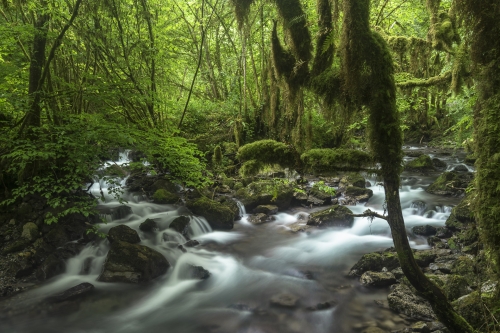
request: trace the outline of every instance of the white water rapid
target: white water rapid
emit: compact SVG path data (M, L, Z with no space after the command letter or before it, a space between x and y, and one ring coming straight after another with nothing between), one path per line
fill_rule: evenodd
M402 327L404 320L390 311L375 306L374 300L384 300L389 290L370 291L360 286L356 280L346 278L346 274L362 254L387 248L393 246L387 221L356 218L352 228L310 229L306 232L292 233L290 226L297 222L305 224L311 209L297 208L276 214L274 221L259 225L249 223L243 206L239 203L241 218L232 231L213 231L203 217L191 216L189 238L198 240L201 245L181 251L176 245L186 242L185 238L168 227L174 218L187 213L184 207L155 204L129 194L124 196L133 212L127 216L116 220L104 212L120 205L108 192L108 184L102 180L90 189L94 195L101 196L101 189L107 201L99 206L108 222L101 225L101 231L106 233L111 227L124 224L136 230L141 238L141 243L163 254L171 265L168 272L147 285L135 285L97 282L109 247L107 240L90 243L75 257L68 260L66 272L25 293L18 306L30 306L55 293L61 292L82 282L92 283L95 287L94 292L78 304L78 309L65 316L14 316L9 323L0 323L0 332L19 333L35 332L96 333L122 333L149 332L190 333L215 332L219 333L326 332L355 332L357 323L376 320L389 330ZM443 226L452 206L458 203L458 199L441 197L426 193L424 189L438 176L437 172L434 176L403 175L403 184L409 176L416 178L412 185L403 185L401 192L401 201L407 229L421 225ZM348 206L355 213L360 213L369 208L383 214L384 194L376 179L366 179L371 182L374 195L366 205ZM270 306L270 299L279 294L291 294L298 298L298 307L291 309ZM190 265L201 266L211 273L207 280L190 279L186 273ZM138 229L147 218L157 221L158 229L154 236L149 236ZM425 238L410 234L412 247L419 249L429 248ZM325 302L335 305L320 311L311 311L306 308ZM448 163L448 170L461 163L454 157L440 157ZM125 153L117 164L128 163Z

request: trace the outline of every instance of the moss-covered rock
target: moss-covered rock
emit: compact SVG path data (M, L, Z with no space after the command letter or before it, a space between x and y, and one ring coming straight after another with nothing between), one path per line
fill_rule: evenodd
M344 192L345 196L353 198L357 201L361 202L365 202L369 200L373 195L373 191L370 189L353 186L349 186Z
M105 261L102 272L98 278L99 281L108 282L145 283L165 273L170 265L162 254L148 247L140 245L127 243L128 242L117 241L112 244Z
M133 244L141 242L138 232L126 225L117 225L119 226L112 227L109 231L107 237L107 238L111 244L117 241L121 241Z
M23 238L19 239L17 239L5 245L3 249L2 250L2 254L7 254L16 252L21 251L29 245L30 243L29 241Z
M346 175L340 179L339 188L344 188L344 189L350 186L354 186L360 188L365 188L366 182L365 178L358 173L348 173L350 174Z
M438 195L451 196L458 196L462 195L472 179L473 175L470 173L461 173L461 174L454 172L445 172L439 176L435 182L430 185L426 190L429 193Z
M253 211L254 214L262 213L268 215L270 215L277 214L278 210L278 207L274 205L258 205Z
M428 301L427 301L421 297L414 294L410 287L404 284L400 284L395 287L387 297L390 308L398 313L402 313L412 318L417 319L423 319L427 320L432 319L436 319L436 317Z
M155 231L158 227L157 223L153 220L151 219L147 219L142 223L140 224L139 229L144 232L151 232Z
M427 236L432 236L436 234L437 230L437 228L430 225L425 225L423 226L416 226L412 228L412 232L416 235Z
M153 198L153 202L160 204L174 204L178 202L180 198L176 195L170 192L165 189L159 189L154 192L154 193L152 197Z
M127 171L120 166L115 164L111 164L113 165L108 166L105 171L105 175L113 177L118 177L122 178L126 176L127 175Z
M222 205L228 208L233 212L233 216L234 220L238 220L241 218L240 213L240 211L238 205L235 201L228 197L224 196L223 196L218 199L218 200Z
M233 228L234 222L234 213L231 209L219 202L210 199L206 197L202 197L196 200L188 202L186 206L195 214L205 217L210 225L214 230L229 230Z
M435 251L433 250L421 250L423 251L418 251L414 254L415 260L420 267L426 267L430 264L436 259L437 255Z
M441 170L447 167L447 163L437 158L433 158L432 161L433 166L436 168Z
M307 225L317 226L322 227L346 227L350 228L354 221L353 213L350 209L344 206L335 205L330 208L317 212L311 214L307 223Z
M372 253L364 254L361 258L351 269L348 274L349 277L357 277L368 271L372 271L377 272L381 271L384 267L391 271L398 267L399 267L399 261L395 252L386 251L381 253L377 252Z
M295 156L295 152L292 146L272 140L260 140L240 147L237 154L237 158L242 161L246 161L240 170L240 174L246 176L255 175L263 169L267 165L272 165L276 164L284 168L296 166L297 156Z
M326 148L322 149L312 149L302 154L301 158L307 169L316 172L320 172L336 170L363 170L372 167L374 163L372 157L367 153L359 150L349 149L331 149Z
M481 294L479 291L475 291L467 295L461 297L453 302L452 304L456 311L473 327L477 329L483 327L485 320L483 308L483 303L481 298Z
M423 173L424 173L435 170L434 165L431 158L427 155L423 154L424 155L421 155L415 159L406 163L405 166L405 170L414 172Z
M387 287L396 283L397 283L395 276L390 272L380 272L366 271L360 278L360 283L365 286L379 288L383 287Z
M454 261L452 266L451 273L457 275L464 277L469 285L473 286L477 285L478 281L478 277L475 271L475 263L472 257L473 256L465 255L461 256Z
M452 301L470 293L473 290L471 290L467 281L465 278L459 275L447 275L444 286L442 288L449 300Z
M23 227L23 229L21 237L22 237L29 241L33 241L37 239L39 236L39 231L38 227L35 223L31 222L27 222Z
M289 208L293 197L294 189L293 185L290 183L282 181L270 180L265 180L252 183L245 188L241 189L236 192L236 196L243 204L248 211L251 211L259 205L276 205L281 210Z

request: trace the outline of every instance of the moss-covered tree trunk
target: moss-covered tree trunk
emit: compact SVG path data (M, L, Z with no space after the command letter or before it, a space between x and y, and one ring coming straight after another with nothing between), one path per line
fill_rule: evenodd
M476 196L473 207L478 224L480 235L485 244L496 269L496 274L500 277L500 224L499 220L500 212L500 178L499 174L500 166L500 33L500 3L496 0L458 0L463 16L472 32L471 39L471 51L474 64L474 74L478 90L478 99L475 107L474 122L474 139L476 146L477 161L475 165L477 169L475 180Z
M399 193L402 158L402 136L399 117L396 105L396 90L393 74L393 67L392 58L385 42L377 33L371 31L369 24L370 0L344 0L344 26L342 47L343 57L343 71L348 92L357 103L366 104L369 108L369 139L372 152L376 161L380 163L386 198L388 221L401 267L405 275L418 292L429 301L439 320L443 322L451 332L458 333L474 332L472 328L453 308L442 290L429 279L425 275L415 261L407 236L400 201ZM370 82L367 86L363 82Z

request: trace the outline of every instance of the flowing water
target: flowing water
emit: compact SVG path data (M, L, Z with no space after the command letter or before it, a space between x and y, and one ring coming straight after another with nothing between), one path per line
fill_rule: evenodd
M249 223L241 203L239 208L243 218L235 223L234 229L227 232L213 231L203 217L191 216L190 238L198 240L202 245L182 251L176 246L185 242L186 238L167 227L174 218L187 212L185 208L171 205L161 205L142 200L141 196L124 195L133 213L121 220L113 220L105 211L120 205L107 191L107 183L103 181L90 189L96 195L102 194L108 199L100 208L108 222L102 225L101 231L106 232L113 226L124 224L138 231L142 243L164 254L172 266L166 274L145 286L97 282L109 247L107 240L88 244L80 254L68 261L65 273L9 301L9 309L29 308L41 303L48 296L65 290L83 282L91 282L95 287L94 292L78 304L78 308L66 315L38 315L34 310L28 315L13 315L0 325L0 332L67 332L71 333L146 332L196 333L213 332L269 333L274 332L356 332L363 322L377 321L378 326L390 331L405 324L405 320L388 310L376 306L374 300L385 300L388 290L367 290L356 281L345 277L350 267L365 253L392 247L389 227L385 221L356 218L352 228L309 229L307 233L291 233L290 226L295 223L306 223L309 213L326 207L312 209L298 208L276 214L274 222L258 225ZM458 199L440 197L426 193L424 189L437 177L437 173L427 177L403 174L403 185L401 191L401 201L407 229L420 225L442 226ZM383 214L384 192L375 179L370 179L374 195L367 204L348 207L355 213L360 213L369 208ZM270 307L270 298L283 293L293 295L299 299L296 309ZM192 265L201 266L211 273L207 280L190 279L188 271ZM157 221L159 231L153 236L141 232L138 226L148 218ZM429 248L425 239L409 234L413 248L422 249ZM449 164L449 169L460 163L456 156L437 156ZM307 309L325 301L334 306L316 312ZM84 264L89 267L83 274Z

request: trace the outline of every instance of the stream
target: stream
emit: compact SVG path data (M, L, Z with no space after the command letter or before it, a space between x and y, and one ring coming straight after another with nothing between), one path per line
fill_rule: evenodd
M6 321L0 323L0 332L19 333L36 332L99 333L165 332L174 333L202 333L340 332L358 332L363 323L375 321L387 331L402 328L409 323L406 319L391 311L377 306L375 300L386 300L389 289L366 289L357 280L347 278L346 274L355 262L365 253L385 249L393 245L387 221L356 218L351 229L332 228L322 229L311 228L306 232L293 233L289 226L297 222L305 224L309 213L327 208L327 206L312 208L298 207L276 214L274 221L258 225L250 224L242 207L243 218L235 222L234 229L227 232L213 231L203 217L191 216L189 237L200 242L200 246L188 248L184 254L176 245L186 242L185 238L168 227L173 219L186 213L185 207L155 204L126 193L125 198L134 213L122 219L112 220L110 215L105 216L108 222L99 229L105 233L112 227L125 224L136 230L141 238L141 244L152 248L164 255L171 265L167 273L146 285L132 285L120 283L106 283L97 281L109 248L109 243L106 239L88 244L77 256L68 260L66 272L29 291L20 294L8 300L8 309L15 309L40 304L47 297L84 282L93 283L95 290L78 304L78 309L62 316L13 315ZM460 199L432 195L423 190L440 175L439 171L426 176L405 173L402 175L401 202L407 230L420 225L443 226L453 207ZM375 195L367 203L349 207L356 215L369 208L383 214L384 188L374 179L367 178ZM299 298L296 308L271 307L269 300L282 293ZM210 278L203 280L190 278L188 272L192 265L202 267L210 272ZM159 230L153 235L140 231L138 226L148 218L157 221ZM106 183L100 182L107 200L98 207L103 211L121 205L107 194ZM449 170L462 162L463 155L435 155L447 163ZM426 239L409 233L412 248L429 249ZM314 312L307 308L326 302L331 306ZM100 196L99 183L90 190ZM123 153L119 163L128 163Z

